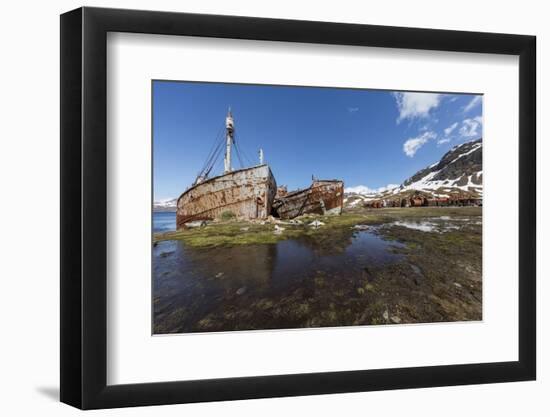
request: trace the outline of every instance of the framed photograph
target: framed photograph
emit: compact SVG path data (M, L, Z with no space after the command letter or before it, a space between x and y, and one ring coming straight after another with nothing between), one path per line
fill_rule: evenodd
M87 409L533 380L536 375L535 37L531 36L114 9L82 8L61 15L61 402Z

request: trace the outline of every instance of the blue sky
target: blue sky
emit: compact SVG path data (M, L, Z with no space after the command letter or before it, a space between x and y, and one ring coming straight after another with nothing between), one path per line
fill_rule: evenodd
M323 179L343 179L346 188L357 187L379 188L392 184L399 184L420 169L439 160L443 154L455 145L480 138L482 134L482 96L467 94L445 94L326 88L153 81L153 150L154 200L158 201L177 197L191 184L202 167L217 136L222 131L228 107L232 108L236 131L235 139L243 153L244 162L258 163L258 149L263 148L265 162L269 163L278 185L287 185L289 190L310 186L312 176ZM223 154L212 174L219 174L223 169ZM241 167L238 159L233 157L233 168Z

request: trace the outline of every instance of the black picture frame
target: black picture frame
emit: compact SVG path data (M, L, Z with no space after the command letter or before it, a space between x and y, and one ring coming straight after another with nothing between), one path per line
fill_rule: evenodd
M61 310L61 401L82 409L89 409L290 396L534 380L536 376L536 61L536 38L532 36L273 19L84 7L61 15ZM505 362L265 376L107 386L107 303L106 267L107 223L107 180L106 42L108 32L121 32L329 44L515 55L519 57L519 294L519 361Z

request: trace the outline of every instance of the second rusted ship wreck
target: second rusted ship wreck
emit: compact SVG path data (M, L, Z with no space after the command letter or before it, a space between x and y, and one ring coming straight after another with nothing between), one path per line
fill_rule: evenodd
M273 212L275 216L284 219L290 219L308 213L327 215L335 214L340 215L343 207L344 187L343 181L337 180L319 180L313 179L312 185L308 188L278 195L276 197L273 203Z
M209 178L209 174L213 167L215 161L214 154L210 155L205 166L196 179L194 184L179 197L177 202L176 223L178 230L186 227L190 222L220 218L226 213L230 216L239 219L258 219L265 218L271 213L273 200L275 196L277 185L269 166L263 163L263 153L260 149L260 165L234 170L231 165L231 154L232 146L235 142L234 135L235 130L233 117L229 109L226 119L224 170L223 174Z
M263 150L259 152L259 165L234 170L231 165L231 156L232 146L235 145L236 149L234 120L230 109L225 120L225 137L223 141L214 146L204 166L191 187L181 194L177 201L176 224L178 230L188 227L192 222L210 220L227 217L245 220L264 219L271 215L284 219L290 219L306 213L327 214L340 214L343 207L344 184L339 180L314 180L310 188L286 193L281 186L277 195L277 184L269 166L263 162ZM209 175L223 146L225 144L224 169L223 174L211 177Z

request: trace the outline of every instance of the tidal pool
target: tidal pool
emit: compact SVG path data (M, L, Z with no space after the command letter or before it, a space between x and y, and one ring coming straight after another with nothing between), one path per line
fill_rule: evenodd
M369 271L374 268L401 261L404 256L397 251L405 246L397 241L385 240L373 230L351 230L347 236L329 247L317 245L314 240L283 240L275 244L245 245L211 248L190 248L180 241L163 241L153 247L153 334L202 331L271 328L309 327L315 324L315 314L335 308L334 296L341 292L352 292L353 297L365 293L365 287L372 278ZM257 310L263 313L258 317L246 317ZM276 311L280 306L288 312ZM268 317L268 310L275 313Z

